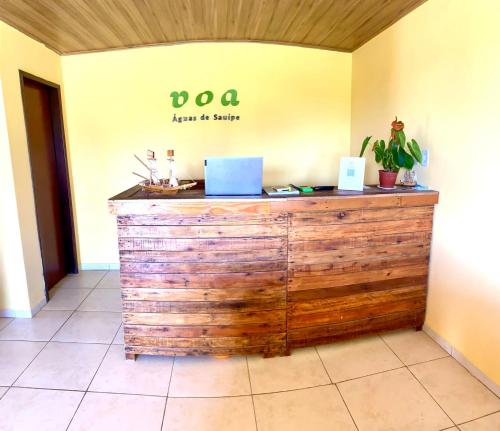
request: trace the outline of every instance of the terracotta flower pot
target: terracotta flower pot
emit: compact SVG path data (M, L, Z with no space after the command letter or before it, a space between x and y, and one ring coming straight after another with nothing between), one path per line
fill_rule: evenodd
M396 181L398 173L396 172L381 170L379 170L379 181L380 187L385 188L394 188Z

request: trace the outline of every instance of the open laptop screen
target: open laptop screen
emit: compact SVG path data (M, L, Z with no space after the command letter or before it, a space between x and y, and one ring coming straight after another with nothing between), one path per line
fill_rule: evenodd
M263 161L263 157L207 157L205 160L205 195L229 196L260 195L262 191Z

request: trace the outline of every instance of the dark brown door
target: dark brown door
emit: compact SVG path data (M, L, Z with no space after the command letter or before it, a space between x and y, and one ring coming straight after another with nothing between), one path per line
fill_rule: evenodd
M66 205L70 204L66 161L62 128L59 93L59 88L44 83L21 74L21 81L27 134L39 237L45 282L47 291L70 272L75 272L75 261L71 214Z

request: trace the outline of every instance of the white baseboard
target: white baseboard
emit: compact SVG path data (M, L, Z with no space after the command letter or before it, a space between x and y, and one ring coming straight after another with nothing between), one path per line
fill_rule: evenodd
M36 306L32 307L31 311L32 315L29 317L32 317L38 313L47 303L47 301L44 297Z
M36 305L30 310L14 310L8 309L4 310L0 310L0 317L26 318L31 318L37 314L43 307L47 302L45 298Z
M119 263L82 263L80 266L80 270L118 270L120 266L119 267Z
M446 340L436 333L429 327L425 324L423 326L423 331L428 335L435 341L449 354L453 356L453 348L451 344L446 341L448 340Z
M0 317L15 318L30 318L33 316L32 315L31 311L27 310L16 310L7 309L3 310L0 310Z
M480 370L468 360L465 356L446 340L432 330L431 328L424 324L423 331L428 335L435 341L454 358L475 377L480 381L487 387L496 395L500 398L500 386L494 382Z

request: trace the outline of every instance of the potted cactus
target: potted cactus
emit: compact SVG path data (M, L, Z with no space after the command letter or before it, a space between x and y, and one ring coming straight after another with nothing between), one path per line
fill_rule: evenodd
M422 163L422 154L419 146L414 138L407 142L404 130L404 123L396 118L391 124L391 131L389 140L386 146L385 140L377 140L372 145L372 150L375 154L375 161L382 165L383 169L379 170L379 181L380 187L390 189L395 187L396 178L401 168L412 170L415 162ZM370 136L364 139L361 149L360 156L361 158L369 144L372 137Z

